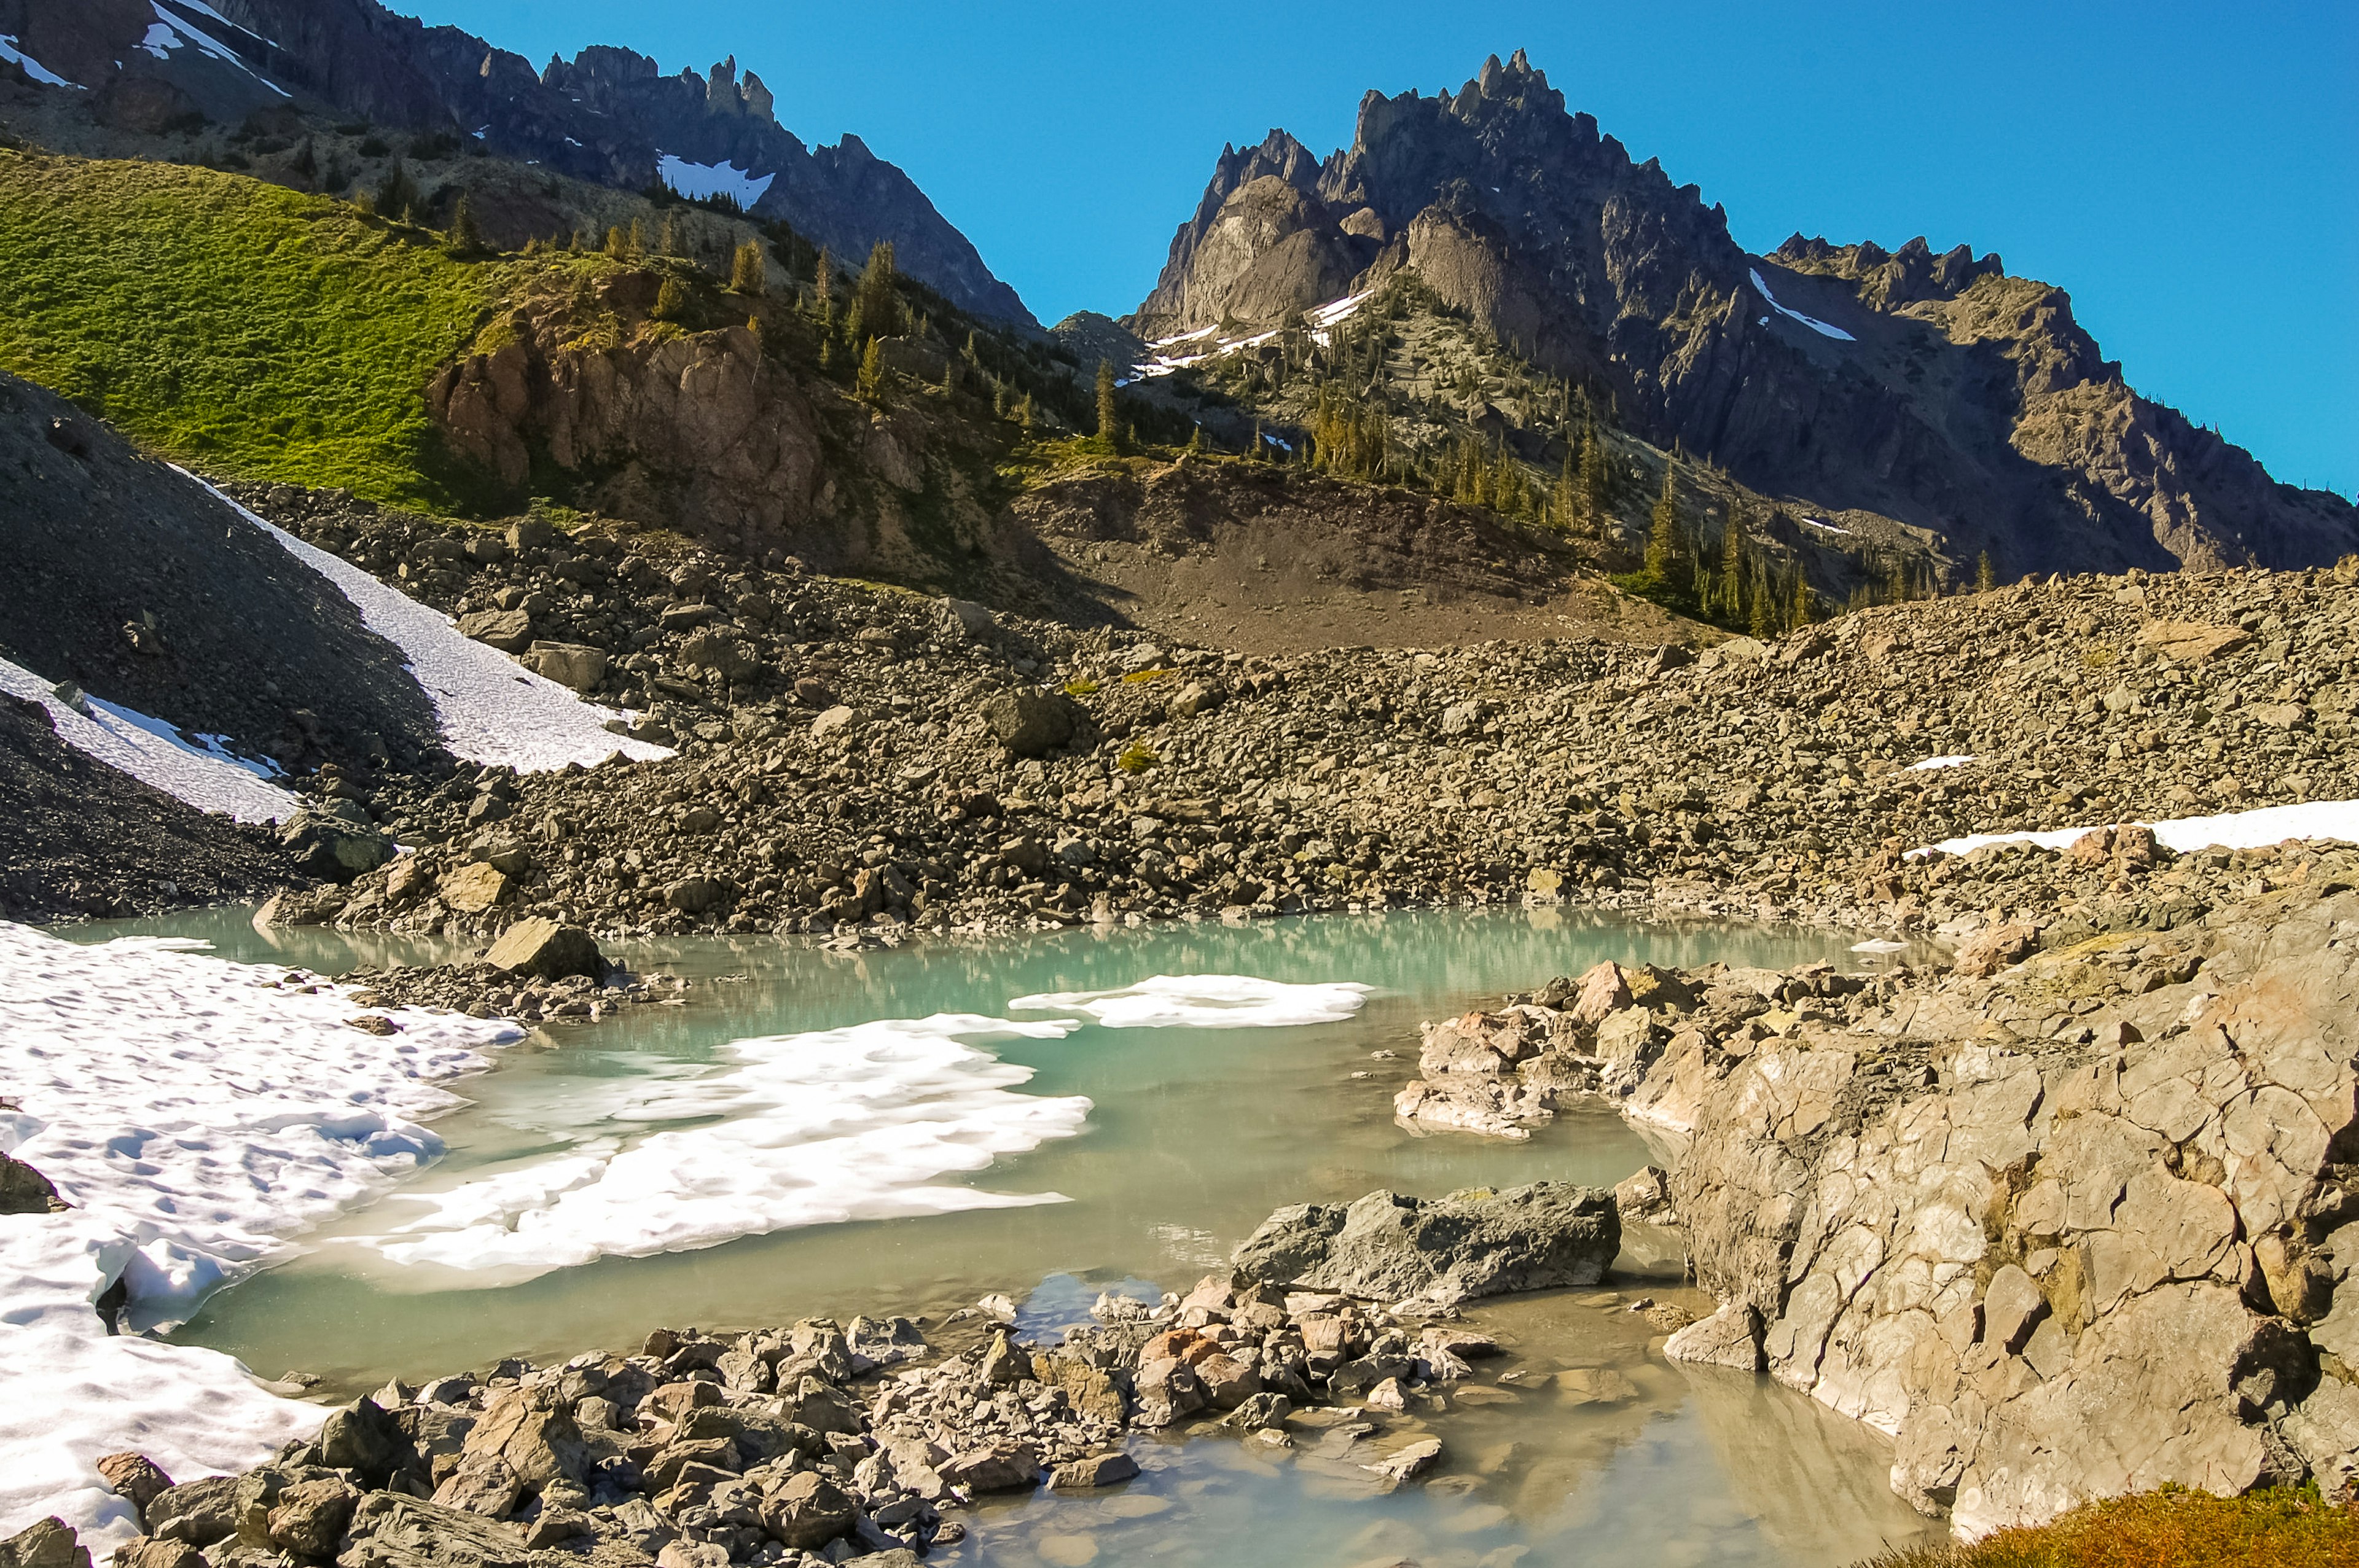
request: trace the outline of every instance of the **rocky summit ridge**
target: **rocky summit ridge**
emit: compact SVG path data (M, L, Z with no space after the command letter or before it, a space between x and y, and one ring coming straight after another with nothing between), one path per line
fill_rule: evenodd
M72 5L0 0L0 29L70 91L87 91L101 119L135 130L210 121L230 124L275 105L325 108L391 131L451 137L491 154L594 183L638 192L670 178L690 195L725 189L756 218L782 220L816 244L856 259L880 240L894 243L899 266L960 307L996 319L1033 326L1031 314L908 175L847 132L834 146L810 146L778 123L770 89L730 57L706 70L664 74L655 59L625 49L593 46L537 71L527 59L455 27L429 27L368 0L224 0L209 6L180 0L101 0Z
M2245 451L2133 389L2074 317L2064 290L2007 274L1996 254L1832 244L1798 234L1769 254L1749 254L1731 235L1724 210L1600 130L1518 52L1504 65L1495 55L1458 93L1365 95L1352 145L1321 160L1282 129L1255 146L1225 148L1196 211L1177 232L1158 285L1125 323L1151 342L1222 326L1270 327L1412 272L1444 302L1547 373L1581 385L1643 441L1703 456L1753 489L1824 509L1870 512L1937 535L1956 560L1988 552L2005 577L2031 571L2326 564L2359 542L2359 513L2339 496L2279 484Z

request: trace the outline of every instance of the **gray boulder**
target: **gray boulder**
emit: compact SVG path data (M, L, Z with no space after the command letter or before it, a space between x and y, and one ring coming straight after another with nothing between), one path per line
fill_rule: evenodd
M1592 1284L1601 1280L1620 1247L1620 1221L1611 1192L1566 1183L1544 1182L1503 1190L1473 1189L1430 1201L1379 1190L1347 1205L1297 1205L1276 1212L1237 1249L1233 1260L1238 1274L1251 1280L1388 1301L1417 1297L1445 1303L1516 1291Z
M75 1530L53 1516L39 1520L0 1543L0 1563L9 1568L91 1568L92 1560L88 1548L80 1543Z
M517 609L481 611L459 618L458 628L462 634L506 653L516 654L522 652L532 641L531 616L527 611Z
M303 871L325 880L344 884L394 859L395 844L391 837L371 827L337 816L303 813L290 819L279 831L280 843L293 854Z
M1042 757L1071 741L1076 729L1074 705L1063 696L1027 691L998 693L982 704L981 713L996 739L1015 756L1025 758Z

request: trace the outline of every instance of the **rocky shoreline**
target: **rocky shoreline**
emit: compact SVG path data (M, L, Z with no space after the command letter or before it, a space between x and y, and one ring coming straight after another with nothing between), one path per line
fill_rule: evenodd
M116 1568L280 1568L333 1561L344 1568L560 1568L563 1564L797 1568L855 1560L890 1568L964 1539L963 1511L991 1494L1112 1488L1141 1474L1126 1445L1141 1433L1221 1433L1268 1454L1290 1451L1375 1495L1427 1476L1444 1458L1440 1420L1502 1346L1461 1322L1462 1303L1506 1292L1596 1284L1622 1242L1614 1194L1543 1182L1430 1201L1375 1192L1352 1205L1281 1208L1237 1251L1234 1269L1154 1303L1109 1292L1051 1346L1019 1342L1015 1301L994 1295L931 1329L907 1316L809 1321L729 1336L658 1328L633 1355L584 1354L551 1368L515 1360L414 1386L398 1380L330 1414L320 1432L245 1474L175 1482L140 1454L101 1460L106 1482L136 1508L144 1533L114 1552ZM88 1568L88 1551L53 1519L0 1546L12 1568ZM1679 1328L1692 1314L1655 1308L1656 1327Z
M1992 854L1932 864L1903 852L1959 835L2359 797L2348 741L2359 570L2078 578L1862 611L1767 644L1736 637L1700 650L1545 642L1240 656L812 575L782 557L757 567L625 528L457 530L321 495L272 489L248 498L305 538L386 577L535 669L642 715L632 732L678 748L675 760L525 775L459 763L437 773L323 769L320 795L418 852L320 893L288 917L370 929L486 936L536 914L607 935L767 934L859 940L1162 919L1536 901L1796 920L1951 937L2010 917L2006 897L2077 904L2092 925L2153 918L2113 882L2060 868L2049 886L1991 886ZM2186 868L2163 897L2197 920L2223 891Z
M2346 844L2294 844L2216 857L2240 891L2190 921L2168 899L2136 903L2149 919L2095 935L2071 911L1984 930L1945 965L1854 978L1832 971L1597 969L1427 1029L1417 1079L1398 1092L1399 1114L1437 1127L1521 1137L1563 1098L1602 1095L1678 1149L1665 1195L1687 1237L1692 1274L1723 1305L1669 1342L1672 1357L1761 1372L1895 1438L1894 1490L1964 1535L2046 1519L2081 1501L2174 1483L2232 1496L2255 1486L2314 1481L2332 1502L2359 1498L2359 1288L2345 1284L2359 1249L2359 1196L2347 1151L2359 1119L2359 850ZM2100 832L2045 859L2027 882L2168 856L2137 835Z

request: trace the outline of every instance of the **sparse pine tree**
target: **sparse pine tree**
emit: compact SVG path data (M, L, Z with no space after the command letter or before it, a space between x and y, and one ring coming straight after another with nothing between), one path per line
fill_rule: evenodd
M1114 368L1110 361L1102 360L1096 374L1096 430L1098 437L1114 449L1121 449L1121 421Z
M667 257L679 257L682 253L679 226L675 215L668 211L664 215L658 232L658 254Z
M1017 416L1020 427L1027 438L1035 433L1037 417L1033 395L1027 392L1022 397L1017 406Z
M898 292L894 247L889 241L880 241L875 245L856 287L851 316L853 336L876 338L898 336L904 326Z
M742 296L757 298L766 291L766 265L760 241L749 238L739 244L734 253L730 289Z
M1568 534L1573 532L1579 520L1580 505L1577 470L1577 455L1574 443L1568 441L1562 465L1552 492L1550 509L1551 521L1556 527Z
M627 232L618 226L610 226L607 231L603 249L605 255L612 259L620 260L627 259L629 253L629 240Z
M629 228L626 241L628 256L635 258L645 256L647 249L645 231L643 220L635 218Z
M1746 622L1748 633L1756 638L1767 636L1771 631L1770 621L1772 595L1767 569L1757 555L1749 560L1745 595L1748 601Z
M447 250L454 256L465 257L483 254L486 248L483 236L473 214L468 195L462 191L456 200L447 237Z
M1717 609L1728 621L1734 622L1744 614L1743 591L1747 549L1744 511L1740 503L1732 503L1727 521L1723 532L1720 571L1720 599Z
M1003 380L994 378L994 411L995 417L1006 418L1009 414L1009 406L1006 383Z
M1665 585L1671 582L1683 561L1683 540L1677 510L1675 466L1667 460L1663 488L1653 511L1644 556L1644 568Z
M1191 453L1201 454L1204 449L1202 426L1199 423L1192 426L1187 450Z
M864 399L881 406L883 400L884 367L880 340L872 335L867 340L858 373L856 387L857 395Z
M1805 573L1798 562L1793 577L1791 603L1788 622L1788 629L1810 625L1816 618L1814 599Z
M371 210L376 216L394 222L408 222L419 200L419 192L403 162L397 158L392 162L371 203Z
M677 276L666 276L660 284L653 314L658 319L678 322L687 314L690 300L689 291Z
M1979 553L1976 572L1976 585L1978 592L1989 592L1996 587L1997 580L1994 558L1986 547Z
M820 252L815 272L812 299L815 311L823 320L832 319L833 264L831 252L823 246Z
M1580 467L1580 486L1584 514L1590 532L1599 538L1604 538L1608 532L1607 517L1611 496L1611 472L1604 442L1600 440L1593 420L1586 427Z

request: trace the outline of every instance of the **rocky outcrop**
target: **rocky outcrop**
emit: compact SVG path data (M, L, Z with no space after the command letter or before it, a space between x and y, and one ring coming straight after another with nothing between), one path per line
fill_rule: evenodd
M1723 1297L1723 1311L1672 1339L1674 1357L1753 1367L1896 1438L1895 1489L1966 1534L2045 1519L2086 1498L2178 1483L2225 1494L2314 1475L2332 1497L2348 1495L2359 1458L2357 1321L2343 1281L2359 1244L2359 1203L2344 1152L2359 1116L2359 967L2346 938L2359 925L2359 853L2338 849L2310 862L2310 875L2179 932L2119 934L2053 947L1992 973L1892 983L1841 1011L1811 1006L1735 1023L1709 1005L1691 1012L1629 1103L1629 1114L1689 1141L1670 1182L1699 1281Z
M1300 1205L1277 1210L1237 1250L1233 1260L1240 1277L1386 1302L1415 1298L1443 1304L1501 1292L1596 1283L1620 1247L1620 1220L1611 1193L1565 1183L1543 1182L1498 1191L1469 1190L1430 1201L1387 1192L1371 1193L1349 1205Z
M1234 321L1276 326L1291 312L1369 288L1406 266L1444 303L1538 366L1612 399L1632 433L1659 448L1702 453L1757 492L1882 515L1931 533L1954 561L1988 550L2003 573L2173 565L2323 565L2359 546L2359 512L2340 496L2276 484L2249 454L2132 391L2073 318L2068 296L1961 248L1937 258L1920 238L1895 252L1794 238L1770 256L1747 255L1730 236L1724 213L1576 114L1520 52L1504 65L1495 57L1458 93L1366 95L1351 146L1319 162L1283 131L1246 152L1225 149L1195 214L1176 234L1163 276L1128 323L1149 341Z

